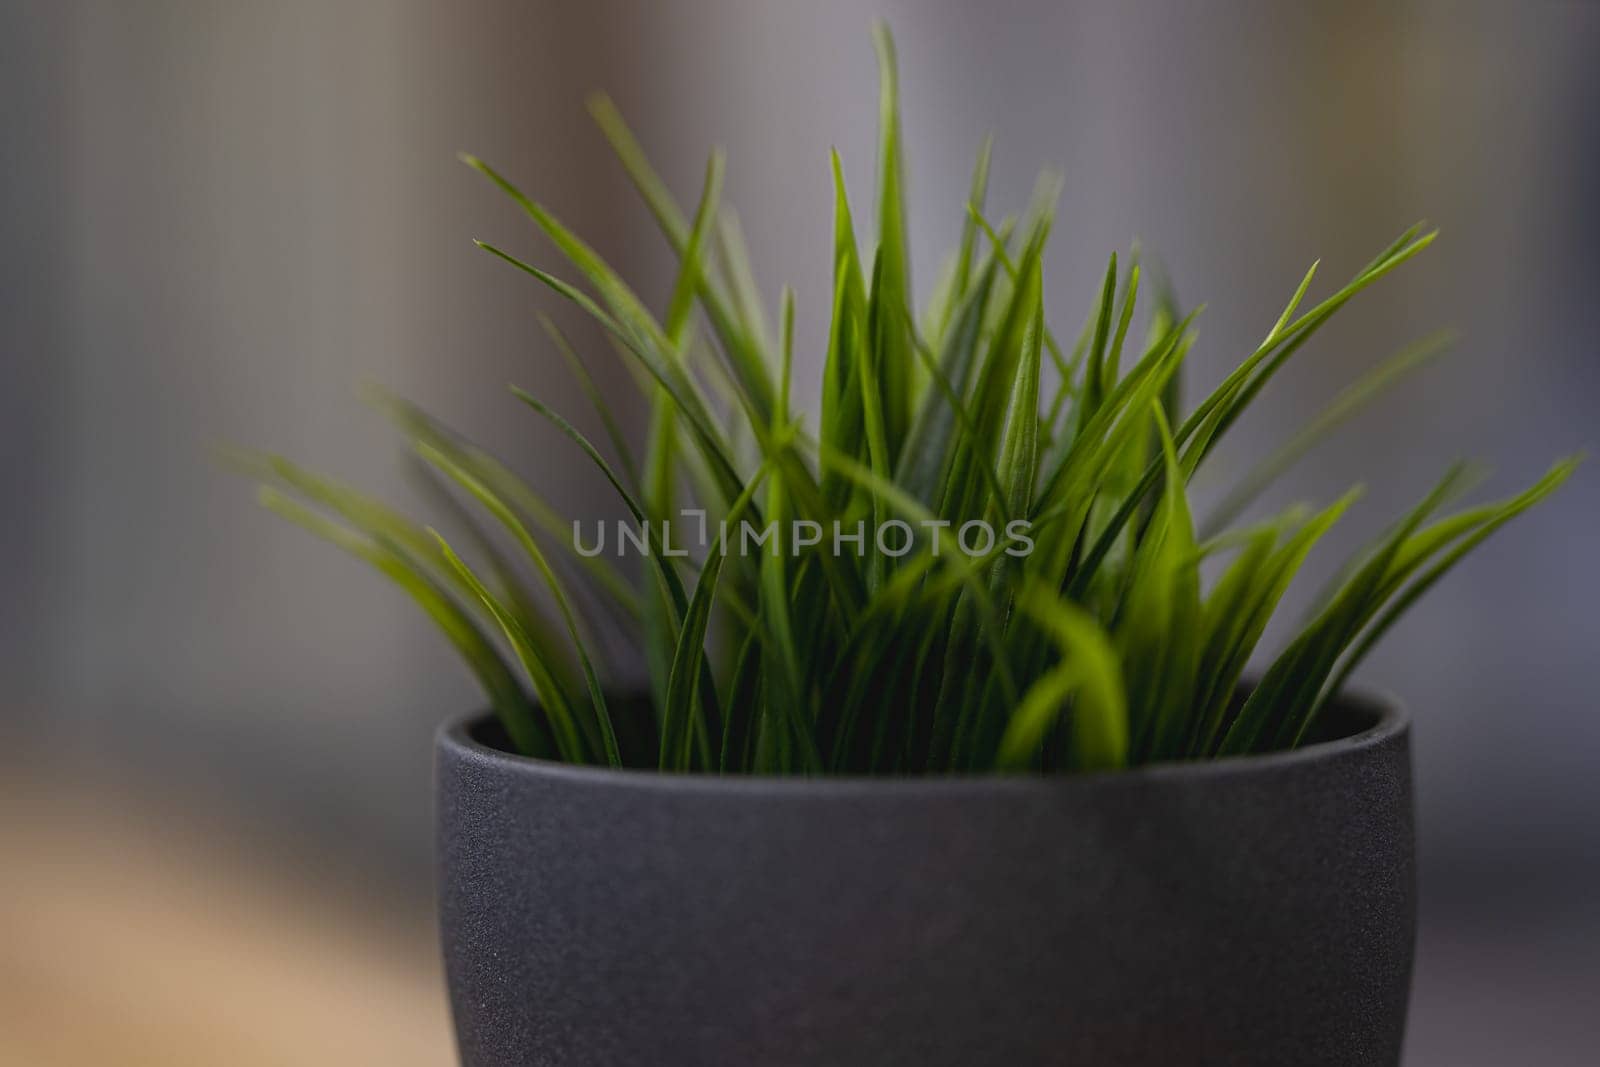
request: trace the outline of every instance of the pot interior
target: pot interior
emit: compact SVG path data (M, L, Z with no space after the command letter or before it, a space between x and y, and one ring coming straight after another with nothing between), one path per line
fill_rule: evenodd
M1354 738L1379 727L1391 712L1391 703L1373 695L1346 691L1323 710L1308 732L1301 746ZM467 727L467 734L473 741L495 751L511 755L517 754L505 730L491 713L475 718ZM618 715L619 724L642 721L651 715L649 700L643 696L610 696L607 703ZM1236 713L1253 688L1253 683L1244 683L1238 689L1230 715ZM626 749L634 746L637 739L628 738L625 730L619 730L619 738Z

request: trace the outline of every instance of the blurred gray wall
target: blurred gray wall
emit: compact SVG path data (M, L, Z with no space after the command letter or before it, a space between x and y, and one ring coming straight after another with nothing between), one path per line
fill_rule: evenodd
M7 716L33 715L18 744L132 776L183 769L189 786L260 821L420 867L427 853L429 737L442 712L477 700L468 678L400 593L257 509L249 483L225 472L215 453L228 444L281 451L414 506L394 436L356 395L367 379L414 397L509 455L567 508L593 499L565 442L525 413L503 388L513 379L573 410L578 398L535 328L533 289L469 243L479 234L527 249L527 229L505 200L454 158L469 146L540 190L609 255L626 263L629 219L611 209L627 190L589 129L582 98L590 81L630 85L628 43L605 32L606 10L548 9L534 19L521 6L295 2L269 5L150 2L5 7L6 97L4 488L7 509L3 654L23 697L5 704Z
M117 773L165 778L181 767L207 801L310 840L359 841L365 856L419 872L426 849L428 732L440 716L475 699L467 679L400 595L325 547L267 518L207 452L218 441L277 448L407 500L393 439L354 395L362 378L379 379L473 429L574 509L599 507L572 454L503 395L511 379L582 410L532 319L550 300L470 247L470 236L494 237L551 262L510 208L453 159L467 147L535 190L661 301L671 263L582 112L587 89L609 88L676 189L690 199L710 143L730 148L729 198L739 207L764 289L793 281L799 294L802 397L818 380L827 299L830 144L842 151L859 214L870 219L876 86L863 6L708 0L672 4L144 3L0 8L0 96L5 110L0 318L0 669L15 693L0 707L23 749L92 756ZM1076 328L1109 253L1140 237L1190 303L1208 302L1188 383L1203 390L1262 335L1309 261L1321 256L1324 293L1419 217L1442 227L1438 245L1354 305L1283 378L1225 453L1242 463L1307 420L1330 393L1403 343L1448 324L1464 337L1448 361L1405 385L1294 472L1285 493L1324 500L1357 479L1371 490L1337 546L1349 550L1414 498L1458 454L1495 462L1497 492L1529 481L1555 457L1594 444L1600 165L1600 8L1586 4L970 4L885 1L900 46L919 291L958 228L971 155L986 131L996 135L995 205L1020 207L1038 167L1061 165L1068 181L1047 274L1058 331ZM1593 1034L1600 828L1592 784L1600 770L1600 727L1588 682L1599 639L1600 567L1593 552L1600 479L1588 468L1542 511L1508 529L1411 614L1363 675L1402 694L1417 714L1426 915L1415 1062L1525 1062L1528 1032L1578 1043Z

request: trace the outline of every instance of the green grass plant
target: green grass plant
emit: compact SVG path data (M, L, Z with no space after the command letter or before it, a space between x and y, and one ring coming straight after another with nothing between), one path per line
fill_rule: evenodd
M565 261L564 276L481 241L481 247L598 322L643 388L651 419L640 456L597 379L606 380L547 319L544 323L606 431L604 450L532 394L514 390L530 417L551 423L631 516L649 550L625 560L577 551L572 524L509 468L410 403L376 394L469 538L456 545L371 498L273 455L250 458L263 504L374 565L414 598L461 654L518 751L546 759L677 772L863 774L1100 770L1282 750L1301 743L1364 656L1416 599L1483 539L1554 491L1576 464L1566 459L1516 496L1447 513L1469 481L1463 467L1450 470L1427 497L1342 570L1308 621L1270 660L1259 653L1263 634L1301 565L1359 494L1237 525L1265 487L1329 431L1439 349L1434 339L1404 350L1350 387L1280 451L1237 477L1214 514L1197 523L1187 487L1240 417L1337 311L1432 244L1436 234L1414 226L1328 295L1312 303L1314 263L1261 343L1192 408L1183 405L1178 384L1196 320L1115 255L1077 339L1050 330L1042 271L1059 183L1048 179L1023 215L994 222L985 212L989 146L979 152L957 246L927 303L913 307L894 48L878 26L880 139L875 232L861 241L836 155L830 324L817 420L800 415L792 395L794 297L785 289L770 321L733 216L722 203L723 156L713 152L692 211L667 190L610 100L595 98L590 109L678 260L676 280L658 314L583 240L481 159L462 158L513 201ZM643 649L649 699L619 699L608 683L598 635L620 630ZM691 543L687 506L705 509L710 529L775 526L762 550L667 554L667 545ZM966 552L959 534L971 522L1001 532L990 545ZM863 549L833 550L833 525L869 530ZM907 552L884 551L870 533L896 522L893 548L911 531ZM1245 697L1240 682L1252 662L1265 666Z

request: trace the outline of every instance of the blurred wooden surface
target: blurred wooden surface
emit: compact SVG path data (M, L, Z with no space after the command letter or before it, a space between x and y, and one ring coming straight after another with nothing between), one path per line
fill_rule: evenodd
M0 1063L9 1067L299 1067L316 1064L449 1067L455 1060L431 920L327 887L302 868L257 853L216 831L197 831L180 815L156 812L124 797L87 795L82 789L19 779L11 768L0 768Z

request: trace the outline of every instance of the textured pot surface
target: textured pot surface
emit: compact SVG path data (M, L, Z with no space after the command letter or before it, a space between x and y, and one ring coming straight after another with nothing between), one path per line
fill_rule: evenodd
M450 994L464 1067L707 1065L711 1067L1007 1065L1393 1065L1399 1061L1414 941L1413 841L1408 726L1399 709L1382 701L1346 700L1326 718L1345 737L1277 755L1082 777L861 780L722 778L566 767L505 754L482 716L451 723L439 734L440 906Z

